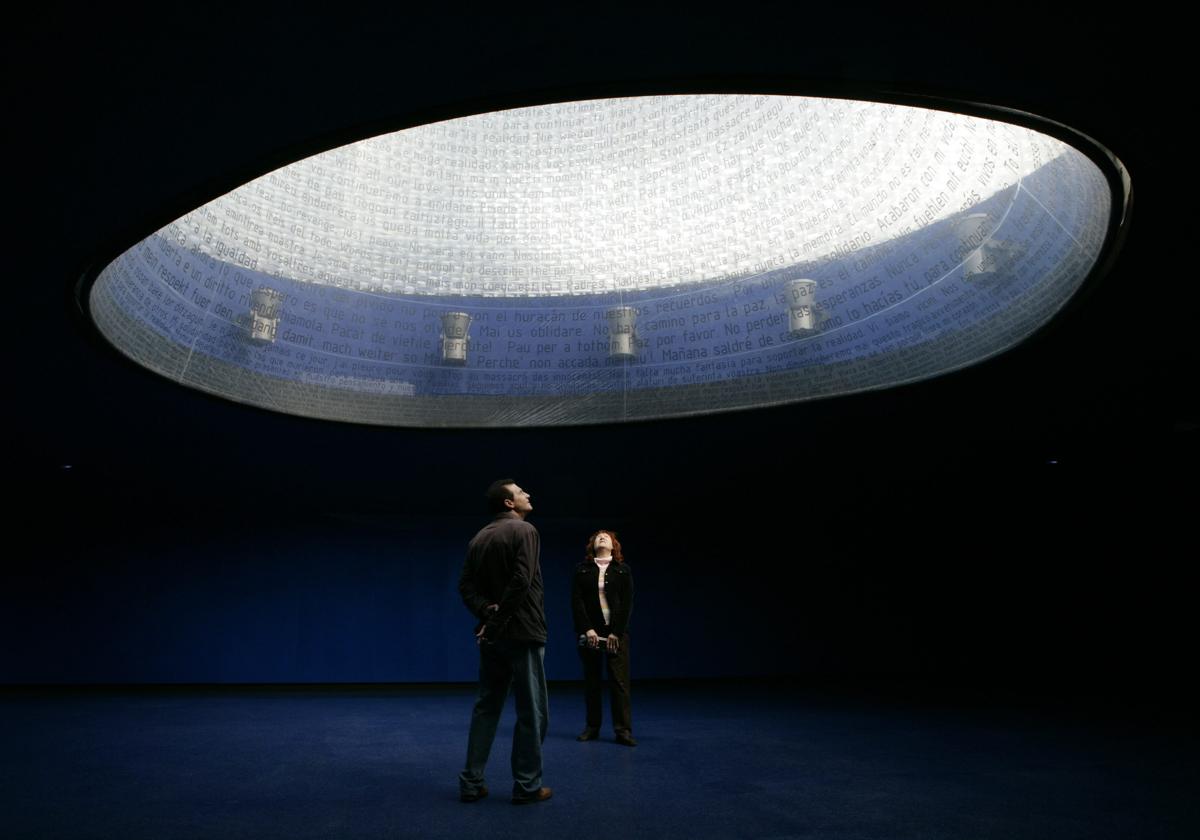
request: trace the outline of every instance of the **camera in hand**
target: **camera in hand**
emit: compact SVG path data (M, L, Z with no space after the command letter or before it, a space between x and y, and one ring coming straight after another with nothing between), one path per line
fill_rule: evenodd
M593 649L598 650L607 650L608 637L604 636L596 636L596 644ZM585 648L589 648L587 634L581 634L578 638L578 646Z

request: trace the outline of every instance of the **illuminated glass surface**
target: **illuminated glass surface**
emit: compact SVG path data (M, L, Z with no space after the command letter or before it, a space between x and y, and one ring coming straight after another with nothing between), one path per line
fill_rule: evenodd
M835 395L926 378L981 360L1016 344L1054 316L1092 269L1107 233L1112 199L1106 177L1085 155L1056 139L1012 124L918 108L802 96L649 96L558 104L479 115L400 131L331 150L267 174L191 212L135 245L103 270L92 288L89 307L101 332L132 360L184 384L266 408L322 418L408 426L499 426L606 422L701 413Z

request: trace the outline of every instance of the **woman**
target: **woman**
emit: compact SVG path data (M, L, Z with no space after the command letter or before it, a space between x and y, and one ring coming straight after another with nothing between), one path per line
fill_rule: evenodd
M587 542L584 561L577 568L572 587L572 602L575 630L579 637L579 653L584 671L586 706L586 727L578 737L579 742L598 738L601 723L601 669L607 661L612 716L616 743L636 747L631 728L628 627L632 608L633 592L631 573L614 532L602 530L592 535Z

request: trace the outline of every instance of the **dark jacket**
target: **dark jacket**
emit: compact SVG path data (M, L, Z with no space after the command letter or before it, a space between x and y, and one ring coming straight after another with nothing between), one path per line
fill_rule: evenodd
M599 567L592 561L586 560L577 567L572 586L572 608L576 634L582 634L590 629L600 633L605 626L599 600ZM613 635L622 636L628 632L633 600L632 576L628 564L613 561L608 566L605 579L605 595L610 611L609 629Z
M544 609L544 589L540 566L540 538L536 528L510 511L498 515L470 541L459 583L459 591L466 606L486 627L484 635L487 640L518 640L546 643L547 631ZM487 609L490 604L498 604L498 610L492 612Z

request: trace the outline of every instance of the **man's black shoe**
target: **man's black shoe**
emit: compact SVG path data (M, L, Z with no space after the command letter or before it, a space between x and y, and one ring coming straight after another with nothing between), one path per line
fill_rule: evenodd
M615 736L616 743L625 746L632 747L636 747L637 743L630 733L626 732L618 732Z
M583 730L577 738L577 740L583 742L597 739L599 735L599 730L588 727Z
M524 796L515 796L511 799L513 804L530 804L545 801L552 797L552 789L548 787L541 787L539 790L532 794Z
M465 803L474 802L487 796L488 792L486 786L481 786L478 790L473 793L460 793L460 801Z

